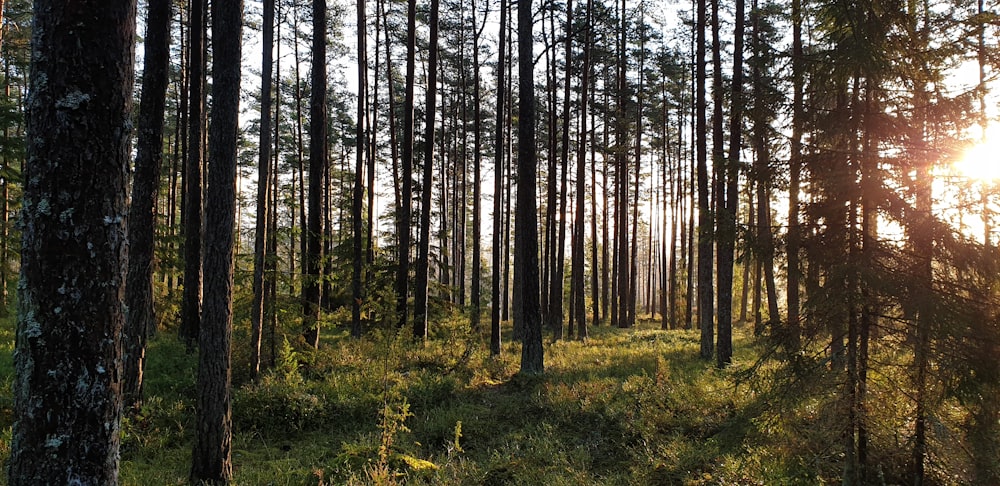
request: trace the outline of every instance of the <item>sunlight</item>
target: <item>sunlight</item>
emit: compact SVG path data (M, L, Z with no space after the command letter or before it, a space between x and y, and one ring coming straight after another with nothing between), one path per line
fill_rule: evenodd
M966 149L962 157L953 163L953 167L957 173L972 180L983 182L993 182L1000 181L1000 140L993 137L981 143L975 144Z

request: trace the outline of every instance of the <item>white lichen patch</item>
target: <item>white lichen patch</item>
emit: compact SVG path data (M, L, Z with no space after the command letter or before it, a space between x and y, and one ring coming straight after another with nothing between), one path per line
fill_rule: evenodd
M61 434L59 435L51 435L51 434L46 437L45 447L50 448L57 448L61 446L66 438L69 438L66 436Z
M90 95L83 93L78 90L74 90L66 95L66 96L56 101L56 108L75 110L80 108L80 105L90 100Z
M44 215L49 215L51 211L49 200L46 198L42 198L37 204L37 208L38 212Z

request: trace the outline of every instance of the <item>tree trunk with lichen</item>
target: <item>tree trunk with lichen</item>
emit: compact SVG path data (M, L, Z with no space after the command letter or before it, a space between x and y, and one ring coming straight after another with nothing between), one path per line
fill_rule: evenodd
M27 149L22 226L21 274L15 359L14 414L8 484L117 484L120 440L122 348L126 208L136 6L134 0L68 2L37 0L32 44L31 96L28 102Z

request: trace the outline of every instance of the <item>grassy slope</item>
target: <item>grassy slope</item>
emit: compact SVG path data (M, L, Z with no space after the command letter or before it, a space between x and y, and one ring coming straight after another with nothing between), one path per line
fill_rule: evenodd
M546 374L541 377L517 377L518 346L508 342L499 361L486 356L486 344L463 331L467 324L457 319L436 325L437 335L423 348L398 339L375 336L358 343L336 334L318 354L286 348L279 368L257 384L239 384L234 394L234 460L237 484L363 484L401 482L412 484L815 484L831 474L823 450L795 450L767 413L769 397L753 392L754 385L736 383L758 352L738 329L735 366L721 372L699 358L696 332L655 330L647 323L634 330L596 328L589 341L546 344ZM150 345L146 387L147 404L139 415L128 419L124 426L122 484L185 484L192 445L194 360L170 335L163 334ZM1 455L9 453L12 324L8 319L0 330L0 376L5 385L0 393ZM237 366L243 365L240 349L235 350Z

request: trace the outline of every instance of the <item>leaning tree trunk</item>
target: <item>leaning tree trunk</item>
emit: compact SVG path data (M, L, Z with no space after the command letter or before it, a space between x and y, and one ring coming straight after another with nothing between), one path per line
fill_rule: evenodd
M206 225L212 230L206 233L205 258L205 304L199 342L199 358L196 407L196 442L193 453L191 476L193 482L226 483L232 478L231 361L233 282L233 257L236 191L239 98L241 73L242 0L213 0L213 71L214 91L211 121Z
M126 320L123 347L124 356L123 387L125 406L135 409L140 405L147 338L157 330L153 302L153 263L156 210L156 201L158 197L163 147L164 110L168 80L170 28L170 2L154 2L149 5L145 43L144 66L138 132L137 152L132 194L127 226L128 230L129 251L125 296Z
M134 0L75 1L39 0L35 2L26 155L17 334L14 357L14 411L8 479L10 485L65 484L117 485L120 436L123 309L126 246L125 229L136 5Z

